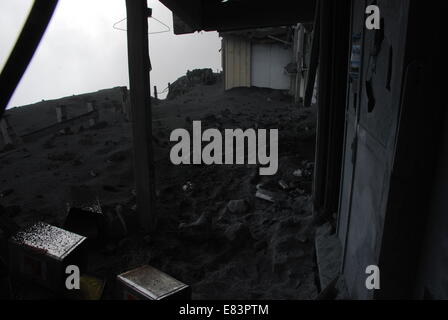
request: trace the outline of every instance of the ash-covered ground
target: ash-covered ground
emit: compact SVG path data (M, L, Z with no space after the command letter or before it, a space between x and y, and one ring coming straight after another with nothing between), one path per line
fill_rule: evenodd
M192 286L192 298L198 299L314 299L318 293L314 252L314 228L311 213L311 192L315 137L315 108L298 108L288 95L280 91L254 88L240 88L224 91L222 81L218 80L204 83L190 82L184 78L173 84L171 98L153 104L153 139L156 174L157 201L156 210L158 223L154 232L147 234L139 227L136 209L133 166L131 124L120 111L121 91L117 88L40 103L8 111L10 123L19 135L56 123L55 105L67 104L69 118L86 112L85 100L96 99L100 114L100 121L93 129L86 125L73 127L65 133L56 133L18 147L15 152L0 153L0 204L5 207L8 215L22 227L39 220L63 227L69 205L83 196L99 199L108 225L107 237L90 245L87 273L105 279L104 299L114 298L116 274L144 264L149 264ZM257 165L172 165L169 156L170 148L176 143L168 141L171 131L177 128L191 129L193 120L201 120L203 129L252 128L279 129L279 171L273 176L259 176ZM52 297L50 293L23 283L13 283L14 296L19 299ZM274 203L255 197L257 189L268 190L275 196ZM1 254L6 255L4 235Z

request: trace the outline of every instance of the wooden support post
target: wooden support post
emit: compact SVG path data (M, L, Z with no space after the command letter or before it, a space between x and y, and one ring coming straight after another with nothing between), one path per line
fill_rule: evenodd
M154 229L156 224L155 205L155 180L152 141L152 121L150 91L148 39L148 9L146 0L126 0L127 20L128 59L129 71L130 92L133 127L134 166L137 197L137 208L139 215L141 225L146 231L150 231Z
M13 143L12 137L10 135L9 124L7 121L7 117L2 117L4 118L0 119L0 131L1 135L3 138L4 145L12 145Z
M64 105L59 105L55 107L57 108L56 109L57 121L59 123L67 120L67 115L66 106Z
M92 116L89 120L89 126L92 127L96 125L98 123L99 119L99 113L97 112L93 112L94 111L98 110L97 109L96 106L96 102L97 101L93 100L89 102L87 102L87 112L90 113L92 112L92 114Z
M157 86L154 86L154 96L155 100L158 100Z
M5 146L10 145L15 146L22 145L23 143L22 139L18 136L14 129L11 125L8 118L9 117L8 115L4 115L0 120L0 136L3 136L3 141Z

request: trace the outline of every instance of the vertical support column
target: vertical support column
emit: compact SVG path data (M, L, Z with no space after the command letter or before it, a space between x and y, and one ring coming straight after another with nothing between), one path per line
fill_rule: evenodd
M129 121L130 120L131 120L130 108L130 104L127 87L123 87L121 88L122 92L122 112L125 116L125 119Z
M153 156L152 143L152 121L150 91L150 82L149 73L150 69L148 43L148 10L146 0L126 0L127 18L128 57L131 107L133 126L134 165L137 197L137 207L142 227L147 231L153 230L156 222L155 208L155 180Z
M4 115L0 120L0 136L4 136L3 137L4 146L15 147L16 147L23 144L21 137L17 135L17 134L11 125L8 119L8 115Z
M10 137L9 129L9 125L7 121L7 117L5 116L1 119L0 120L0 132L3 138L4 145L13 145L13 141L11 135Z
M89 127L93 127L94 126L98 123L99 117L98 112L96 112L89 120ZM93 100L89 102L87 102L87 112L91 112L97 110L96 106L96 102L97 101Z
M158 99L157 86L154 86L154 97L157 102Z

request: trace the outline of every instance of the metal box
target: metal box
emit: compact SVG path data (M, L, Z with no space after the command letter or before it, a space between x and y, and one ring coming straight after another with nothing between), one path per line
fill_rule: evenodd
M191 291L189 286L158 270L148 265L145 265L138 268L128 271L117 276L118 296L119 299L130 300L160 300L164 299L181 300L187 300L191 298Z
M19 231L9 239L10 268L12 276L22 277L35 282L45 287L54 291L61 292L66 291L65 280L68 275L65 272L67 265L75 265L79 267L81 274L86 265L85 244L86 238L82 236L42 222L37 223Z

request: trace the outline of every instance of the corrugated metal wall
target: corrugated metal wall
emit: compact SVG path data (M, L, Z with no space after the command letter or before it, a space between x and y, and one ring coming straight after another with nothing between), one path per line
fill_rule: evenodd
M224 45L224 57L223 66L225 77L225 90L227 90L236 87L251 87L251 44L249 40L240 37L232 36L226 36L223 41Z

